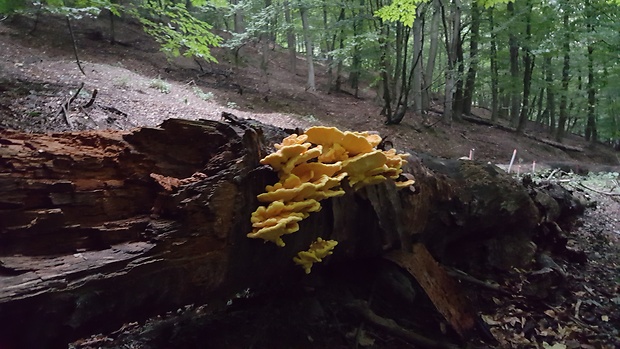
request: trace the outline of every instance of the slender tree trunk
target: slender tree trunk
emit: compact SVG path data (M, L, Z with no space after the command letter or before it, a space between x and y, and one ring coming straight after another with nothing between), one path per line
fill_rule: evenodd
M306 55L308 67L308 71L307 90L314 91L316 90L315 80L315 76L313 60L313 46L309 31L309 26L308 19L307 8L302 6L299 10L301 15L305 46L306 48Z
M292 73L295 74L297 73L296 62L297 64L296 47L296 43L295 36L293 28L293 24L291 16L291 11L289 1L284 1L283 5L284 9L285 20L287 25L286 33L287 39L287 43L289 55L289 66Z
M477 1L472 1L471 6L470 48L469 46L470 56L470 62L466 79L463 100L463 113L470 116L474 93L476 76L478 67L478 44L480 36L479 31L481 19L481 14Z
M335 85L335 91L339 91L341 90L342 80L341 75L343 67L343 59L339 58L338 60L336 76ZM342 51L344 48L344 39L345 37L344 28L341 27L339 35L339 47ZM345 11L344 6L341 10L340 19L341 17L343 22L345 19Z
M426 65L423 81L424 85L422 88L422 113L426 112L430 106L431 94L431 90L433 83L433 78L439 43L439 25L441 17L441 6L439 0L432 0L433 12L430 28L430 39L427 64Z
M563 29L564 33L563 44L562 46L564 55L562 71L562 94L560 98L559 115L558 126L556 132L556 141L561 142L565 134L567 118L568 116L567 111L568 95L570 67L570 36L569 15L568 6L564 7L563 22Z
M381 72L383 91L383 108L382 112L386 117L386 122L387 124L391 123L393 113L392 108L392 98L390 92L389 79L387 57L387 44L385 43L386 39L381 39L381 53L380 60ZM382 28L382 37L384 34Z
M549 133L554 135L556 127L555 104L555 90L553 82L553 75L552 58L550 55L546 55L544 63L545 74L546 94L546 109L548 114L549 124Z
M519 47L515 30L510 30L509 39L510 65L511 80L510 85L511 104L510 105L510 119L512 127L516 127L518 123L519 113L519 94L517 82L519 78L519 68L518 64L519 54ZM513 22L516 22L516 16L514 2L509 2L507 5L507 10L510 18ZM513 29L516 26L512 25Z
M351 9L353 21L353 39L356 44L353 46L353 50L351 60L351 70L349 76L349 81L350 85L354 90L354 96L358 98L359 86L359 81L361 69L361 53L357 41L360 34L361 26L361 18L363 13L361 9L357 14ZM360 0L360 8L364 6L364 0Z
M506 120L509 120L509 112L511 104L511 96L509 92L508 91L507 92L505 87L500 87L499 91L500 97L500 102L499 117Z
M445 94L444 105L443 122L447 124L451 124L453 117L453 110L454 94L456 86L457 73L456 69L457 57L457 51L460 32L460 0L453 0L450 6L450 14L449 18L446 18L446 4L442 8L442 17L445 33L445 42L447 58L447 67L445 75Z
M587 122L585 130L585 136L586 140L595 143L598 139L595 110L596 96L596 90L594 84L594 67L593 62L594 58L593 54L594 48L590 40L587 47L588 57L588 78L587 87L588 95ZM594 32L594 29L591 0L586 0L585 4L586 8L586 16L588 32Z
M456 59L457 73L457 78L455 84L455 90L453 106L453 118L458 120L462 119L463 103L463 98L464 94L463 87L463 80L462 78L464 74L464 59L463 44L459 33L456 49L457 61Z
M268 68L270 45L269 46L270 38L270 30L271 24L268 20L263 26L261 30L260 38L261 44L261 61L260 66L265 78L266 84L268 87ZM271 0L265 0L265 9L271 6Z
M537 100L537 106L536 123L541 124L545 124L548 117L547 115L546 117L546 111L544 111L543 106L543 102L545 89L540 87ZM543 74L544 76L544 72L543 70Z
M532 76L534 65L534 58L529 48L529 42L531 38L531 28L532 6L531 0L527 0L526 3L527 10L526 25L526 42L523 46L523 64L524 68L523 85L523 89L522 106L518 121L517 130L517 134L523 134L529 114L529 97L530 93Z
M245 31L244 21L243 17L244 17L243 11L240 9L238 7L236 11L235 9L234 18L234 29L235 33L241 33ZM231 0L232 5L237 5L239 4L239 0Z
M590 141L594 144L598 139L595 110L596 96L596 90L594 86L593 56L594 49L592 45L593 44L589 44L587 50L588 48L588 80L587 84L588 96L588 106L586 132L585 131L586 140Z
M412 62L413 66L412 75L412 90L414 111L418 114L423 114L425 110L422 101L422 83L423 79L422 52L424 25L424 20L425 4L420 4L416 10L416 19L413 24L413 43Z
M494 7L490 7L488 11L490 26L491 35L490 50L491 79L491 92L492 96L491 109L491 119L494 123L496 121L499 115L499 75L498 70L497 47L497 35L495 31L494 11Z

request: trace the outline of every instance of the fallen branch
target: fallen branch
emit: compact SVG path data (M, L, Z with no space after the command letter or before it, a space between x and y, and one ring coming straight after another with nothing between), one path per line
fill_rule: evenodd
M376 326L412 344L421 346L425 348L450 349L459 349L457 345L451 343L436 341L411 331L400 326L393 319L387 319L377 315L369 308L367 303L362 301L355 301L346 305L346 307L361 316L367 321Z
M511 293L497 285L491 284L473 277L460 270L456 269L448 269L447 272L449 275L460 280L468 282L499 293L505 295L513 295Z
M492 126L494 127L498 125L494 123L489 120L483 119L479 117L475 116L467 116L463 115L462 118L464 120L473 123L486 126Z
M62 104L59 111L57 112L56 117L57 117L62 114L63 118L65 122L68 126L72 126L68 118L68 111L71 104L79 94L84 86L84 85L83 81L81 84L74 94L67 101Z
M124 117L128 117L128 114L114 107L108 106L100 106L100 108L107 111Z
M97 89L94 89L90 99L87 103L82 106L84 108L88 108L92 106L94 104L98 91Z
M569 151L582 152L585 150L584 149L580 147L576 147L567 145L557 142L541 138L532 135L526 134L525 135L526 137L557 148L562 150Z
M584 187L584 188L599 194L605 195L613 197L620 197L620 193L606 192L601 191L587 186L582 183L579 183L580 186Z

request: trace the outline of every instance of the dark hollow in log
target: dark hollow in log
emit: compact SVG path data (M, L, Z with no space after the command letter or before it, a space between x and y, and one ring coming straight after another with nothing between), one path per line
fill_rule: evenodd
M42 348L61 347L81 336L118 329L122 323L144 319L185 305L223 302L240 289L283 279L303 277L303 272L291 259L319 236L340 241L334 254L312 272L319 272L331 263L376 256L398 249L411 254L413 243L423 242L437 259L445 263L459 263L474 268L507 268L526 265L534 252L530 241L540 220L538 209L523 186L494 166L477 164L469 161L444 160L415 155L405 169L417 179L414 190L398 190L388 182L322 202L323 209L302 222L300 232L285 236L285 248L245 237L251 230L250 216L259 204L255 196L278 179L274 171L258 163L288 132L248 120L227 118L228 122L168 120L158 128L144 128L134 132L100 131L43 135L0 130L0 324L0 348Z

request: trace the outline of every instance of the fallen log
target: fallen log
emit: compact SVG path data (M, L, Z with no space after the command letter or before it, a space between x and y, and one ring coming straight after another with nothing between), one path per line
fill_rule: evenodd
M159 128L144 128L134 132L98 131L46 135L0 130L0 324L0 348L37 347L61 347L81 336L115 330L125 322L141 320L185 305L224 302L237 291L271 281L302 277L303 271L292 263L292 258L318 237L339 240L338 248L318 270L339 263L382 256L393 249L412 254L414 243L423 243L440 262L457 265L471 273L488 268L503 269L529 264L534 253L530 242L540 218L537 207L524 188L498 168L469 161L443 160L421 155L413 157L406 169L417 180L414 188L397 192L393 184L386 182L325 201L322 210L302 222L300 232L287 236L284 248L245 237L251 230L250 216L259 204L255 197L278 179L271 169L258 163L288 132L247 120L227 119L229 122L168 120ZM472 323L470 314L452 315L464 319L453 325L464 333Z

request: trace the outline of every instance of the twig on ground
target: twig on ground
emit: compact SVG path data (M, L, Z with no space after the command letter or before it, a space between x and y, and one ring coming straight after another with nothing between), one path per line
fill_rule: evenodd
M550 181L553 176L560 170L558 169L554 169L551 173L547 178L547 181Z
M511 295L511 293L497 285L491 284L473 277L460 270L456 269L446 269L449 275L458 279L464 281L486 288L504 295Z
M582 183L579 183L580 186L584 187L584 188L594 192L600 194L613 197L620 197L620 193L606 192L601 191L587 186Z
M87 103L82 106L82 108L88 108L92 106L94 104L98 91L97 89L94 89L90 99Z
M57 117L62 114L63 118L65 122L68 126L72 126L69 120L68 115L69 108L71 104L75 99L81 91L84 86L84 85L83 81L81 84L74 94L68 100L63 103L62 104L59 111L57 112L56 117Z

